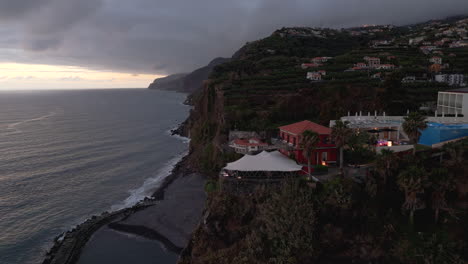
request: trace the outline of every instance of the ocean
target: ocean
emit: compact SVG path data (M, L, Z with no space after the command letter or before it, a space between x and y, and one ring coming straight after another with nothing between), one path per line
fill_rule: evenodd
M183 138L170 136L169 130L175 127L187 117L190 108L183 104L185 94L142 89L110 90L0 91L0 264L33 264L42 262L45 253L52 245L53 238L94 215L131 206L154 191L176 163L185 155L188 148L188 141Z

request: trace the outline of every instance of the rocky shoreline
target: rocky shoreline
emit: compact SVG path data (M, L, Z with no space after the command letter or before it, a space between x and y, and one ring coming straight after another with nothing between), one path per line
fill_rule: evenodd
M175 165L170 175L165 178L158 189L154 192L151 198L147 198L130 208L123 209L115 212L105 212L98 216L94 216L72 229L58 236L54 240L54 245L46 254L43 264L72 264L77 262L81 254L83 249L94 233L102 227L107 225L111 228L118 230L126 229L132 233L160 241L169 249L177 253L181 252L182 248L173 244L169 239L154 231L150 232L139 226L126 226L115 223L123 221L134 214L150 207L157 205L164 199L166 189L177 179L193 173L187 166L187 157L184 157L180 162Z

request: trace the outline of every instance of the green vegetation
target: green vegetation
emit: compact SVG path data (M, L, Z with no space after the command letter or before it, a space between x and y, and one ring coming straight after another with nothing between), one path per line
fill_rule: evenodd
M314 172L319 173L324 173L328 172L328 166L321 165L319 164L320 165L315 165L314 168Z
M352 131L349 127L349 122L345 121L345 122L340 121L342 120L337 120L335 124L336 125L332 127L332 131L331 136L336 145L339 149L340 153L339 162L341 171L343 169L344 161L343 149L352 133Z
M422 131L427 128L427 124L426 117L424 116L418 112L410 112L409 115L404 118L405 121L403 122L402 127L404 131L408 136L412 144L417 144L421 135Z
M303 150L303 154L306 159L307 159L308 165L308 175L311 176L312 169L311 166L311 161L312 155L317 147L317 145L320 141L319 135L315 132L307 130L303 132L301 142L301 147Z
M206 182L205 187L205 192L209 194L215 192L219 190L219 185L218 181L210 180Z
M419 153L411 159L401 159L390 151L379 154L377 170L369 175L365 183L357 183L349 178L338 177L315 188L296 180L286 183L282 187L263 186L250 195L215 192L209 194L206 221L195 233L190 251L183 256L180 263L318 263L465 263L468 259L466 240L468 229L464 224L468 219L466 208L468 180L465 175L468 165L465 161L468 156L468 139L448 146L442 159Z

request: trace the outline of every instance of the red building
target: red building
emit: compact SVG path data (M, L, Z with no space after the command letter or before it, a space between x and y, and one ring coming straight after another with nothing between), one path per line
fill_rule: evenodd
M285 126L279 127L281 139L290 146L279 151L289 157L294 156L295 160L300 164L307 166L307 160L303 155L303 151L301 148L301 142L303 131L309 130L319 134L320 140L315 151L314 152L311 159L311 164L314 165L320 164L327 165L336 163L337 159L337 147L331 140L331 129L327 127L305 120L307 121L304 121Z

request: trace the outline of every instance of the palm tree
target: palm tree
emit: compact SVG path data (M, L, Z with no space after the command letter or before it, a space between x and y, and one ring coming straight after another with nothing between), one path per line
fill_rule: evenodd
M426 117L422 115L418 112L411 112L408 116L403 119L405 120L402 125L404 131L408 136L412 144L417 144L421 135L421 131L427 128L427 124ZM413 148L413 154L415 154L415 148Z
M398 156L394 155L394 151L387 149L382 149L381 153L377 156L376 168L379 173L379 175L383 178L384 182L384 186L386 184L387 180L388 177L391 176L395 162L398 160Z
M455 142L444 145L443 148L444 152L449 155L449 159L445 160L444 164L448 167L453 168L459 168L464 164L465 160L464 155L467 150L468 150L468 146L465 146L464 142Z
M418 196L418 194L424 193L424 189L426 182L426 177L424 169L415 166L411 166L399 174L397 182L400 187L400 189L404 191L405 195L405 201L401 208L410 212L409 217L410 224L413 225L414 223L414 211L425 208L424 202Z
M315 150L317 145L318 144L320 140L319 135L315 132L308 130L307 130L303 132L301 142L301 148L303 149L303 153L304 157L306 157L308 164L308 175L311 176L311 157Z
M352 131L349 127L349 122L347 121L344 122L340 120L338 120L332 128L332 130L331 135L332 139L340 150L340 169L342 172L344 162L343 155L343 149L352 133Z
M438 222L440 210L448 210L448 207L446 199L446 192L455 189L455 183L453 179L446 168L438 168L432 170L430 174L430 178L431 184L433 190L432 195L432 207L435 212L434 218L436 223Z

